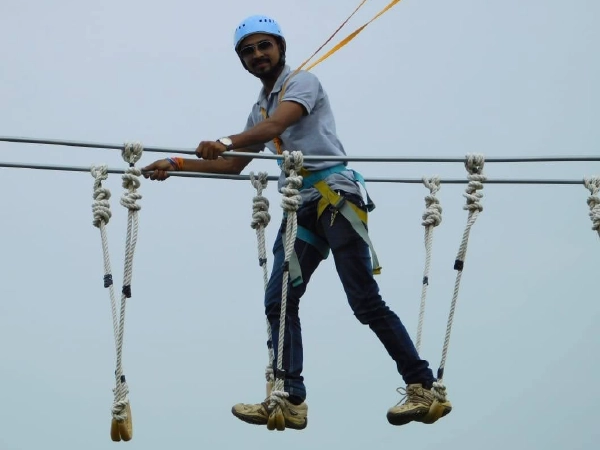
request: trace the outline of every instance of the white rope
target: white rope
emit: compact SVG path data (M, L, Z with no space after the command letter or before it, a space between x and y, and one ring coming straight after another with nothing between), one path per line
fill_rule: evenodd
M141 143L126 143L122 152L122 156L125 162L130 165L122 176L122 187L127 190L122 196L120 201L121 205L128 209L127 229L125 249L125 256L123 282L120 310L120 317L117 341L117 358L115 375L116 379L116 385L114 391L114 401L112 410L113 416L116 420L121 421L127 418L126 408L129 402L128 397L129 390L123 373L122 362L122 354L124 335L126 305L127 299L131 297L131 287L133 260L138 232L138 212L142 207L135 202L143 197L137 191L140 185L141 170L133 166L141 158L143 150Z
M121 422L128 418L126 410L129 403L128 396L129 391L123 371L122 356L125 322L126 301L131 295L132 263L137 237L138 222L137 213L141 207L135 202L142 197L136 190L140 185L141 170L133 166L141 157L143 149L141 143L126 143L122 152L122 157L130 166L123 175L123 187L127 190L119 202L129 210L126 242L123 286L119 313L117 309L113 279L111 270L108 241L105 227L111 217L110 205L109 200L111 195L109 190L102 187L102 181L107 179L108 170L107 166L91 167L91 174L95 178L92 209L94 218L93 225L100 229L104 263L104 287L109 288L116 355L115 386L113 390L114 398L112 409L112 414L114 419Z
M92 206L93 216L93 225L100 230L103 254L104 266L104 287L109 289L115 344L115 351L117 348L118 322L114 289L110 260L109 250L106 227L112 215L109 201L111 194L109 189L102 187L102 182L108 178L108 167L105 165L101 166L92 166L91 173L95 180L93 196L94 202Z
M590 209L589 215L592 222L592 229L598 232L599 237L600 235L600 198L599 194L600 190L600 175L595 177L587 178L584 179L584 183L585 187L589 190L591 195L587 198L587 203Z
M440 177L423 178L423 182L430 192L425 198L426 209L422 216L422 224L425 228L425 234L424 238L426 254L424 271L423 276L420 308L416 341L416 349L419 354L421 344L426 302L427 290L429 283L429 275L431 260L431 253L433 238L433 229L441 223L442 219L442 208L436 195L440 188Z
M483 207L480 202L483 194L478 191L483 189L483 183L486 179L482 172L485 160L483 155L479 154L469 154L466 159L465 166L468 173L469 182L464 195L466 199L466 203L463 209L468 210L468 216L467 223L457 255L455 262L455 269L457 273L444 342L441 361L438 371L437 381L433 385L432 392L438 401L442 402L446 402L446 388L443 383L443 375L449 346L451 330L459 292L460 284L467 248L470 231Z
M282 280L282 292L280 318L278 334L277 365L277 372L273 388L270 397L270 408L273 413L277 413L275 409L279 403L280 399L289 395L284 392L283 363L283 351L285 335L287 296L289 277L289 263L294 250L294 246L297 233L297 219L296 212L300 206L302 201L299 189L301 188L303 179L298 173L302 167L303 163L303 157L301 152L297 151L290 152L284 151L282 168L286 175L285 186L281 188L281 193L283 194L281 206L287 215L284 248L285 252L284 261L284 268Z
M256 231L258 247L259 264L262 268L263 272L263 277L264 291L266 292L268 284L268 275L265 230L271 219L269 212L269 200L262 195L263 191L267 186L268 182L268 172L259 172L257 178L252 171L249 176L251 183L257 192L253 199L253 210L251 226ZM266 395L270 395L270 388L274 382L273 371L273 365L274 353L272 345L272 334L270 324L266 318L268 346L268 363L265 372L265 377L269 387Z

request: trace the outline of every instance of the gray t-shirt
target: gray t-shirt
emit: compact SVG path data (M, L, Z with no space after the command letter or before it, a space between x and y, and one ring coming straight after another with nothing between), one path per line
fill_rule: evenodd
M346 155L344 148L337 136L335 122L328 97L317 77L312 73L305 71L300 71L293 75L287 84L281 101L293 101L302 105L308 113L297 122L286 129L280 136L283 144L282 150L292 151L296 150L301 151L303 155L321 155L342 156ZM264 120L261 107L267 111L268 117L273 114L279 103L279 94L285 82L293 73L287 65L277 80L271 93L267 96L262 88L257 101L253 106L247 122L246 130ZM351 170L346 170L341 174L337 173L329 176L325 180L332 189L343 191L363 197ZM328 168L343 163L340 161L305 161L304 166L307 170L312 171ZM301 191L303 201L310 201L319 198L319 193L313 188ZM270 151L277 154L275 143L271 141L264 144ZM282 171L279 181L279 188L283 186L285 176ZM262 144L252 147L256 151L260 151L264 148Z

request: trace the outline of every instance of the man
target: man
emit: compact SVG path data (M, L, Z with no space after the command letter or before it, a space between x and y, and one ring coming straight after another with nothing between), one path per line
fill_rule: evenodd
M420 359L409 335L396 314L389 309L379 294L379 288L373 276L374 269L370 253L370 242L366 229L366 214L374 207L367 196L363 196L360 186L361 177L343 163L323 161L305 161L303 172L302 204L297 213L298 229L304 229L303 237L298 237L295 243L301 278L300 283L289 281L283 353L283 371L275 375L284 378L284 390L288 396L283 399L281 408L287 428L304 429L307 423L306 391L302 374L303 353L298 306L313 272L331 249L339 276L351 307L358 320L373 330L397 365L398 370L407 385L405 402L389 409L387 416L389 423L400 425L413 421L432 423L452 410L450 403L436 401L431 391L435 379L427 361ZM286 42L276 21L266 16L252 16L240 23L234 34L234 48L244 68L262 82L262 88L243 132L213 141L201 141L196 150L197 159L170 158L157 161L144 168L146 178L165 180L171 170L240 174L250 161L249 157L220 157L227 150L261 152L265 146L275 153L281 153L282 149L300 150L304 155L346 156L345 151L336 133L335 124L328 98L316 75L303 71L291 72L285 62ZM271 345L275 352L274 368L277 355L284 255L282 236L285 231L285 217L274 245L274 263L270 280L265 294L265 311L273 333ZM235 416L249 423L266 425L271 412L269 402L255 404L237 404L231 409ZM353 222L350 215L362 219Z

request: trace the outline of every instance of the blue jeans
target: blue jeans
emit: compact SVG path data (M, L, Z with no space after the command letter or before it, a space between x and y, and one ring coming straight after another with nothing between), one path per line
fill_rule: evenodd
M385 304L379 293L379 288L373 276L369 247L340 213L336 214L332 225L331 222L333 210L328 207L317 221L317 200L301 206L297 212L298 225L308 229L329 244L338 274L354 314L361 323L369 326L380 340L391 357L396 363L398 371L406 384L420 383L429 388L435 379L427 361L420 359L415 347L406 329L396 314ZM303 350L300 319L298 313L300 300L313 273L323 259L322 255L315 247L301 240L296 240L295 249L302 271L303 283L295 287L288 283L286 318L283 355L284 390L298 399L306 399L306 390L302 376L303 362ZM272 330L272 341L267 344L273 346L275 357L272 367L277 368L277 353L280 316L284 252L282 237L285 233L285 218L279 230L273 249L274 259L272 272L265 295L265 311ZM363 206L360 198L350 195L345 196L357 205Z

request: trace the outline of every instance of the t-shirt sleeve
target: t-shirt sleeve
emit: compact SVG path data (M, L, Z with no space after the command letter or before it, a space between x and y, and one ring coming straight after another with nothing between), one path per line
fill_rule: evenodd
M254 120L254 112L251 112L248 117L244 131L253 128L256 124ZM264 144L256 144L251 146L247 146L245 147L255 152L260 152L264 150Z
M306 110L309 115L317 103L321 90L321 86L319 80L313 73L302 71L290 77L281 101L293 101L302 105Z

